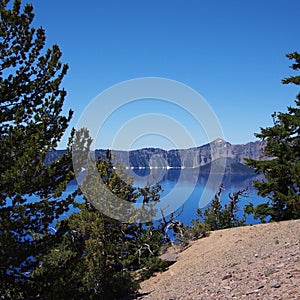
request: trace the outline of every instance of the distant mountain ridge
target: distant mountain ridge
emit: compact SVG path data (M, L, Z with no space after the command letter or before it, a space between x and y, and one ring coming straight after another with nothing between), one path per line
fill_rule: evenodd
M215 173L222 169L222 165L225 165L225 172L229 174L248 173L253 173L253 169L248 168L245 164L245 158L249 158L258 159L263 157L263 149L265 146L265 141L259 141L251 142L244 144L232 144L222 139L218 139L210 143L198 147L186 149L181 149L165 150L158 148L145 148L137 150L128 151L116 150L112 150L112 154L116 162L121 163L125 168L140 169L148 168L153 169L164 168L171 169L169 168L187 169L200 168L202 173L209 173L212 165L214 166ZM59 150L49 154L49 160L52 161L58 156L62 154L64 150ZM101 156L102 158L107 150L99 149L95 151L96 157Z
M116 160L126 167L135 168L201 168L205 170L204 166L208 166L213 162L222 159L227 159L226 168L229 170L234 163L235 165L234 170L243 169L243 173L246 171L244 163L246 158L259 159L263 154L263 149L265 145L265 142L259 141L235 145L221 139L218 139L206 145L188 149L183 149L165 150L157 148L147 148L126 152L128 151L112 151L113 154ZM104 156L105 150L96 150L96 155ZM243 165L239 167L238 165Z

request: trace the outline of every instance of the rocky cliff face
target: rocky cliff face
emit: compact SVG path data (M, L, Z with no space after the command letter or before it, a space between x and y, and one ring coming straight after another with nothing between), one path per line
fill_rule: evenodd
M232 174L253 173L253 170L246 167L244 163L245 158L259 159L263 154L263 149L265 145L265 142L258 141L245 144L234 145L221 139L217 139L217 140L199 147L187 149L176 149L167 151L159 148L146 148L138 150L128 151L111 151L115 161L120 163L127 168L137 168L141 169L148 168L186 169L197 168L201 168L203 173L209 173L212 168L217 172L225 166L225 173ZM46 159L46 163L52 162L58 157L66 151L64 150L60 150L56 151L51 151ZM105 150L96 150L96 156L105 156Z
M245 158L259 159L263 154L263 150L265 143L260 141L247 143L248 144L233 145L221 139L217 139L211 143L199 147L187 149L170 150L168 151L156 148L147 148L128 152L124 151L112 151L116 161L120 162L123 165L130 168L199 168L210 164L214 161L229 158L228 162L231 164L235 163L235 168L237 168L237 164L244 164ZM104 155L104 150L98 150L96 154L99 155Z

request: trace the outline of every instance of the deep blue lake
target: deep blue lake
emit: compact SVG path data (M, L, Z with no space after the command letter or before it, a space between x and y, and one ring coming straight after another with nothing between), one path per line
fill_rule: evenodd
M221 183L223 184L223 188L221 196L221 204L227 204L230 200L229 195L242 189L247 188L247 197L240 197L240 202L237 204L240 209L237 215L242 218L243 214L243 207L247 204L251 202L255 205L266 202L266 198L257 195L257 191L253 186L253 180L262 180L263 176L235 175L226 175L220 178L215 179L219 182L214 182L214 176L208 181L208 176L199 176L196 170L183 170L173 169L167 171L167 175L166 173L159 182L163 189L161 196L162 199L172 193L171 197L167 199L167 203L177 202L181 204L176 211L179 212L183 211L177 219L187 225L191 224L191 220L197 218L197 209L199 208L203 211L209 206L211 201L218 190ZM259 220L254 220L252 216L246 216L246 224L254 224L259 223ZM138 186L142 186L147 182L142 180L142 176L135 181ZM190 193L188 197L186 195Z
M238 205L240 209L238 216L243 217L243 207L250 202L256 205L266 201L266 199L258 196L256 191L253 187L253 180L262 180L262 176L236 175L225 175L224 177L218 178L214 181L214 177L208 180L208 176L201 176L194 170L189 170L172 169L168 170L157 170L153 179L153 174L149 174L149 170L138 170L130 171L130 175L134 176L134 185L137 187L143 187L148 183L154 183L159 182L163 189L161 196L161 204L158 209L168 207L165 211L166 215L174 210L176 212L183 211L177 219L187 225L191 224L191 220L197 218L197 209L200 208L203 212L210 203L218 189L220 183L224 184L221 196L221 201L223 205L229 202L230 200L228 195L241 189L248 188L247 197L240 197L240 201ZM255 224L260 221L254 220L251 216L247 216L246 224ZM66 193L76 190L76 185L72 184L68 186Z

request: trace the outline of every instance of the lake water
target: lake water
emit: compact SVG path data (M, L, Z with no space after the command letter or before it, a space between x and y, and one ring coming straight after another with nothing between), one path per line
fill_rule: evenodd
M236 214L241 218L243 215L243 207L247 204L251 202L256 205L266 201L266 198L257 195L257 191L253 186L253 180L262 180L263 176L235 175L225 175L223 178L217 177L216 180L222 180L219 182L214 182L214 177L209 181L207 176L199 176L198 172L193 170L178 170L174 169L169 171L162 178L160 182L163 189L161 196L162 199L176 189L176 192L172 194L172 197L168 199L168 202L177 202L183 204L175 211L179 212L183 211L177 219L188 225L191 224L191 220L197 218L197 209L199 208L203 211L209 206L211 201L218 190L221 183L223 184L223 190L221 196L221 204L227 204L230 200L229 195L242 189L247 188L247 197L240 197L240 201L238 204L240 211ZM259 220L254 220L252 216L246 216L246 224L254 224L259 223ZM140 187L147 182L141 180L141 176L137 182ZM209 197L206 199L200 199L204 196ZM191 194L186 198L188 191Z
M148 182L152 183L159 182L163 189L161 196L161 204L157 207L165 209L167 207L165 215L173 211L183 211L177 219L187 225L191 224L191 220L197 218L197 209L199 208L203 211L207 207L217 191L220 183L222 182L224 187L221 196L221 201L223 205L230 201L228 194L248 187L247 197L240 197L240 201L238 205L240 209L238 216L243 217L243 208L247 203L251 202L256 205L267 200L257 195L257 191L253 187L252 180L262 180L262 176L227 175L222 178L211 178L209 181L207 176L201 176L194 170L188 170L172 169L167 170L156 171L155 176L149 174L149 170L135 170L129 174L134 176L134 185L137 187L144 187ZM246 224L255 224L260 221L254 220L251 216L247 216ZM68 185L67 192L73 191L77 185ZM206 199L202 198L206 195Z

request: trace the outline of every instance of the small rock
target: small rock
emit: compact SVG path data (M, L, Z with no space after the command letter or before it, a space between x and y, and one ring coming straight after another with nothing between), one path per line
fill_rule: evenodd
M261 285L257 287L257 290L264 288L264 285Z
M175 263L177 260L177 254L173 253L166 253L162 255L161 254L160 259L171 263Z
M283 263L280 264L275 267L279 269L285 267L285 264Z
M224 280L228 279L232 277L232 274L227 274L223 276L222 280Z
M246 295L249 295L259 292L259 289L257 289L250 291L246 292Z
M279 283L275 283L270 287L273 288L278 288L282 285Z

